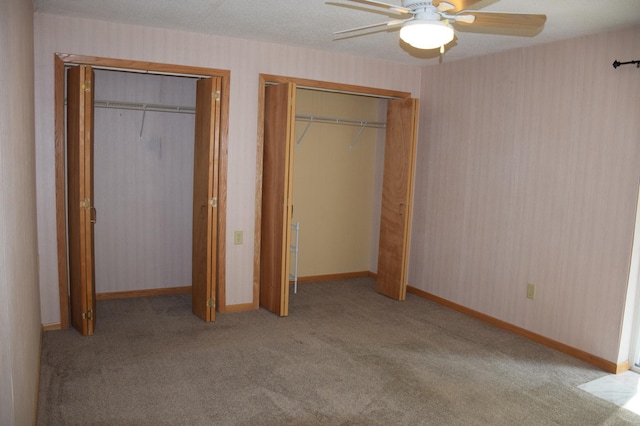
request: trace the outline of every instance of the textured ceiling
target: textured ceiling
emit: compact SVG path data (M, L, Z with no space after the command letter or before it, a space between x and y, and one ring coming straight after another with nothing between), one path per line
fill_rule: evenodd
M456 38L441 59L437 50L421 51L413 49L399 40L399 29L370 31L366 34L338 39L332 35L336 31L386 21L394 15L344 0L327 1L321 0L270 0L266 1L226 0L33 0L35 10L42 12L218 35L308 47L322 50L383 59L410 64L427 65L563 39L636 25L640 25L640 0L482 0L472 8L484 11L519 13L541 13L547 15L547 21L542 31L535 35L491 34L476 29L472 31L456 28ZM400 5L402 0L388 0L387 3Z

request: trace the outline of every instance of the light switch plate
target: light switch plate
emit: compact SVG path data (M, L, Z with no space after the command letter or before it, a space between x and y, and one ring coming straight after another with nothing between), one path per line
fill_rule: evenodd
M527 286L527 292L526 297L532 300L536 299L535 298L536 288L534 284L528 283Z

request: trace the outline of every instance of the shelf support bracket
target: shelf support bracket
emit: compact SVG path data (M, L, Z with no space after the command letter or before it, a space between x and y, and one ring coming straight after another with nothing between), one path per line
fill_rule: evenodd
M144 125L145 117L147 108L147 104L144 104L143 108L143 112L141 122L140 130L139 135L139 139L142 140L143 129Z
M352 151L360 137L368 123L369 122L363 121L365 122L361 122L361 126L358 132L355 137L352 141L349 147L349 151Z
M298 147L299 147L311 124L313 123L314 117L310 117L309 121L306 125L302 133L296 142L295 146Z

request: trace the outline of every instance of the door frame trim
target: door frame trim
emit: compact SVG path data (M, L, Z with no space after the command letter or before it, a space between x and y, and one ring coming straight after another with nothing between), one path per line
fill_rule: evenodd
M221 78L222 93L221 100L219 165L218 230L217 306L219 312L227 311L226 302L225 262L226 254L226 227L227 179L229 112L230 71L219 69L109 58L60 53L55 53L54 59L54 127L55 181L56 203L56 217L58 276L60 307L60 329L69 328L69 306L66 207L66 178L64 105L65 91L65 65L86 65L97 67L110 68L121 71L147 72L162 75L183 75Z
M256 163L255 215L254 262L253 289L253 309L259 309L260 297L260 269L262 202L262 188L264 137L264 114L265 86L269 84L292 83L298 88L361 95L381 98L404 99L412 97L410 92L406 92L354 85L275 75L261 73L259 76L258 93L257 142Z

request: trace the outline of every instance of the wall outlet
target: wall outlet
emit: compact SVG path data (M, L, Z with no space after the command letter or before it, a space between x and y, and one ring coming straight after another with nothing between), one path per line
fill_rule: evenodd
M536 291L536 287L534 284L528 283L527 286L527 290L526 297L529 299L534 300L535 298Z
M234 244L237 245L242 245L243 243L243 231L241 230L234 232Z

